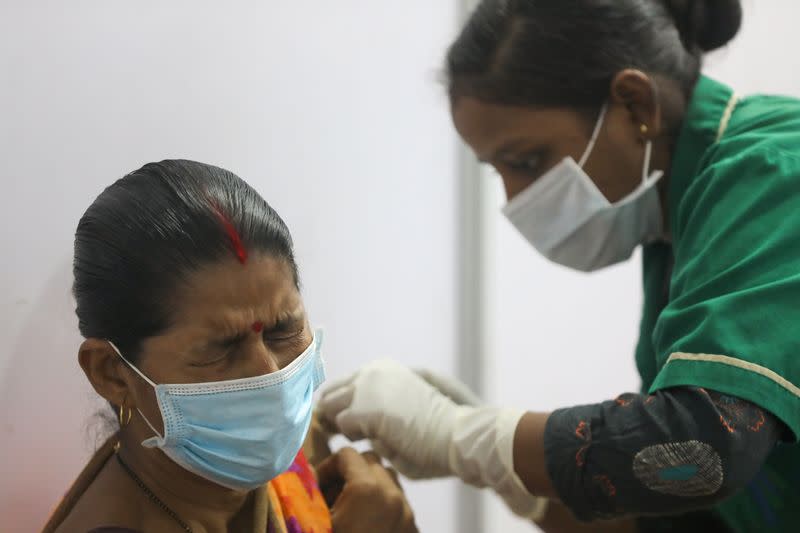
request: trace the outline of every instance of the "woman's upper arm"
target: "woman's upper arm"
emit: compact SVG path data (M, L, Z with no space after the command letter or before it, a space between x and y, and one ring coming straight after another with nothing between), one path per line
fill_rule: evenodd
M771 413L792 431L786 438L800 437L800 365L796 365L796 355L800 349L797 325L800 321L800 162L800 154L789 154L769 148L752 148L736 152L721 144L715 151L717 161L711 164L689 184L673 217L675 264L669 288L669 303L659 316L651 337L659 371L648 392L683 386L702 387L750 402Z

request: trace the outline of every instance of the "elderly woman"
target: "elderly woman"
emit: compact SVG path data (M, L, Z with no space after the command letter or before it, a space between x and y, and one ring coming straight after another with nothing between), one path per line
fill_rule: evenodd
M312 395L323 380L322 333L312 331L300 292L290 232L275 211L245 182L227 170L189 161L166 161L146 165L107 188L89 208L79 223L75 240L74 287L80 331L85 338L77 358L91 385L118 413L120 430L96 453L45 527L45 532L287 532L416 532L413 515L393 476L371 455L360 455L349 448L325 460L317 471L328 501L321 494L315 474L301 450L312 420Z

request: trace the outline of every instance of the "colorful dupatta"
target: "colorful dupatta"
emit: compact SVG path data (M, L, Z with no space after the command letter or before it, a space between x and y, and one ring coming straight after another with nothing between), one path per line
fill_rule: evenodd
M319 489L315 475L305 456L304 452L300 451L289 471L272 480L268 485L267 490L269 501L268 533L331 533L332 527L329 509Z

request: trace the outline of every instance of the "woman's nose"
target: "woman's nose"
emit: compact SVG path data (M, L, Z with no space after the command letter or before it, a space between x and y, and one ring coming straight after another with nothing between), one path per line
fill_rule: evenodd
M275 372L280 370L280 359L260 337L250 344L247 355L247 360L248 374L252 376L262 375Z

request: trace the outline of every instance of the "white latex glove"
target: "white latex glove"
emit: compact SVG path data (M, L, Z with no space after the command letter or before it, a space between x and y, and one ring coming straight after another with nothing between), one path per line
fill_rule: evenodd
M420 368L416 368L412 370L428 383L450 399L458 405L476 407L481 406L485 406L485 402L463 383L457 379L435 373L428 369Z
M376 452L388 459L400 473L414 479L442 477L453 475L474 486L492 488L516 515L536 521L542 518L548 501L530 494L514 471L513 460L513 441L517 426L525 411L459 405L410 369L390 360L382 360L369 364L350 377L331 384L323 394L318 407L323 418L351 440L370 439ZM453 396L476 398L463 384L427 373L437 385L442 385Z

